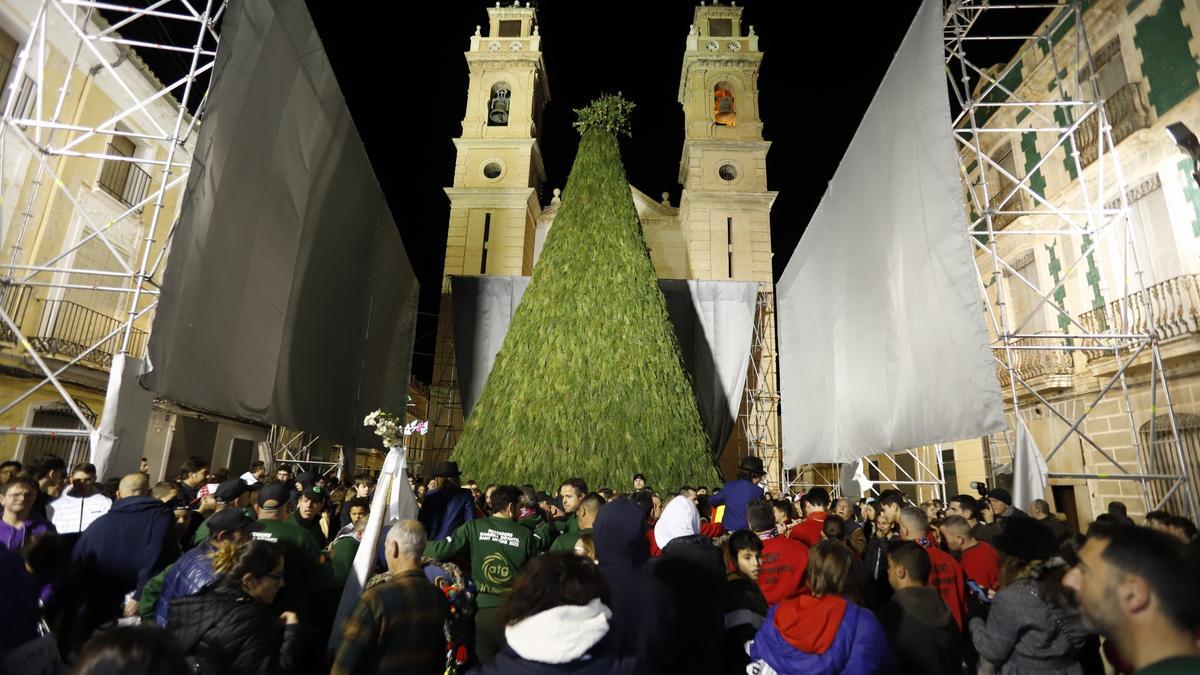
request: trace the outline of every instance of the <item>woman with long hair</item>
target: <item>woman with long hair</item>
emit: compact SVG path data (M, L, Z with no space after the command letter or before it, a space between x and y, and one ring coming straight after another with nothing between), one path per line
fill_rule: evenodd
M811 549L805 576L807 592L782 602L771 609L750 646L750 657L763 672L768 667L781 675L808 673L869 673L892 672L895 660L881 625L871 612L855 603L852 598L857 595L851 571L854 565L854 555L843 543L824 539Z
M1073 602L1061 581L1068 568L1059 551L1054 535L1050 529L1032 518L1010 518L992 544L1003 556L1000 578L1001 589L993 597L986 620L980 617L970 618L968 628L972 642L981 658L997 666L1001 675L1035 674L1042 675L1078 675L1083 672L1079 662L1079 652L1088 638Z
M275 613L268 608L284 584L284 551L274 543L256 540L248 542L222 541L213 555L213 569L220 574L219 581L199 594L174 600L169 607L167 629L173 633L198 673L238 675L244 674L267 675L292 672L298 669L302 650L298 617L294 612Z

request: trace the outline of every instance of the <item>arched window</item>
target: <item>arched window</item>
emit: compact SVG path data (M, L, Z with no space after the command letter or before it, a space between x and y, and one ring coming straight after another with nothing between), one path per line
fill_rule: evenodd
M734 127L736 123L736 113L734 105L733 87L728 82L719 82L714 87L714 121L718 125Z
M488 113L488 126L507 126L508 122L511 88L506 82L498 82L492 86L489 98Z

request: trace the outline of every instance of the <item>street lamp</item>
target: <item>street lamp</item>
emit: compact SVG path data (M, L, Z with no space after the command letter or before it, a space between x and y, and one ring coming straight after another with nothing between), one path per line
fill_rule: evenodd
M1200 139L1181 121L1168 125L1166 129L1175 144L1191 158L1193 171L1192 176L1200 188Z

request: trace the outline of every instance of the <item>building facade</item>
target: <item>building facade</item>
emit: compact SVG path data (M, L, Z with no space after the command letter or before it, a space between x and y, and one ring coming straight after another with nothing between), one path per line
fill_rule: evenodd
M987 238L984 214L990 212L999 266L984 246L976 248L976 259L993 305L1003 312L1008 334L1021 334L1015 345L1063 346L1062 350L1015 351L1014 370L1022 386L1013 387L1007 367L997 370L1010 412L1015 391L1022 417L1044 456L1057 449L1049 463L1050 473L1077 476L1051 478L1047 500L1073 522L1085 526L1112 501L1123 502L1136 519L1165 498L1168 511L1188 514L1188 490L1171 492L1167 481L1116 480L1119 473L1198 475L1200 464L1200 195L1193 162L1170 137L1166 126L1179 122L1200 130L1200 82L1196 60L1200 52L1200 4L1195 0L1081 1L1079 23L1070 8L1053 12L1016 58L990 72L1000 83L984 101L1030 103L979 110L991 132L977 134L987 161L975 161L963 151L967 211L979 237ZM1126 306L1133 308L1129 333L1157 334L1183 447L1182 462L1171 435L1162 390L1152 391L1150 354L1144 350L1125 371L1124 383L1105 393L1104 388L1119 369L1117 354L1091 338L1037 338L1037 334L1093 334L1105 332ZM1110 132L1123 176L1137 256L1121 253L1125 225L1116 224L1108 243L1095 244L1086 227L1059 215L1121 209L1119 190L1105 191L1115 167L1102 137ZM955 444L956 480L948 492L967 492L971 480L1006 481L995 469L1009 461L1009 443L999 436ZM1104 104L1109 130L1101 126L1099 115L1083 116L1075 126L1066 108L1053 108L1056 124L1044 125L1033 112L1038 103L1078 97L1091 101L1093 86ZM1079 30L1084 30L1090 59L1076 58ZM1066 142L1039 127L1075 127ZM1084 439L1061 420L1081 418ZM985 183L990 204L979 202ZM988 320L991 336L997 335L995 322Z
M684 113L685 137L678 179L684 188L678 206L630 187L653 264L660 278L758 281L760 290L755 350L739 425L719 460L728 472L748 453L764 457L775 483L781 474L780 463L770 211L777 194L767 187L766 156L771 143L764 138L756 91L762 56L753 27L743 25L742 7L712 5L697 7L686 40L678 97ZM446 189L451 206L431 401L432 429L424 461L436 461L452 451L463 423L455 378L449 278L458 275L530 275L560 205L557 188L550 203L542 205L537 195L545 179L539 133L542 112L551 99L535 9L516 5L488 8L489 25L472 36L466 57L471 76L461 136L453 141L458 151L453 186Z
M22 399L44 376L31 351L58 375L73 404L94 424L102 415L112 359L123 350L123 324L130 314L132 279L144 253L163 262L153 270L152 285L161 281L166 257L162 245L179 212L183 186L178 169L172 169L155 229L153 214L171 144L163 131L174 130L180 103L170 94L156 96L165 86L129 46L94 38L111 28L99 12L76 13L73 24L50 7L43 41L29 35L41 3L0 1L0 105L11 111L11 119L29 122L4 128L0 191L0 301L20 332L0 326L0 427L78 430L83 428L63 396L47 383ZM258 455L256 444L268 436L265 428L184 410L164 400L154 404L144 449L155 479L170 477L191 454L207 458L214 467L246 468ZM89 460L88 437L0 433L0 457L28 462L45 453L61 455L68 462ZM153 312L147 311L134 319L127 354L144 358ZM195 133L175 148L174 164L190 163ZM19 57L28 49L29 66L18 76ZM92 36L92 48L80 46L80 35ZM136 309L147 309L153 297L143 296ZM135 161L113 161L118 155Z

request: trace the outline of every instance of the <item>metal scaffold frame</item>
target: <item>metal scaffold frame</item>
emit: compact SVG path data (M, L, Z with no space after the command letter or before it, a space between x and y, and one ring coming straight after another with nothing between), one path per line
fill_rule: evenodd
M30 436L72 435L96 438L95 421L84 414L64 384L62 375L98 352L142 356L145 334L134 323L152 315L157 303L162 273L176 225L175 213L165 212L168 202L177 209L188 178L194 135L208 97L204 91L193 113L187 109L215 64L219 23L228 0L158 0L143 7L90 0L40 0L22 42L6 89L0 126L0 186L7 157L19 147L36 161L36 176L8 223L0 210L0 241L13 241L0 266L0 316L6 340L18 346L42 380L14 398L0 401L0 414L10 411L49 384L78 419L79 430L9 426L0 433ZM31 288L76 289L115 295L126 309L107 319L106 331L94 333L72 349L71 357L48 363L10 301ZM130 176L140 176L144 193L137 199L120 194L125 210L106 222L96 222L64 178L73 162L98 160L129 191ZM39 225L33 221L56 198L70 205L71 218L83 222L81 236L36 260L23 260L26 251L38 256ZM83 106L81 101L69 101L75 87L102 86L115 93L116 112L94 126L66 119L68 105ZM152 76L133 49L143 54L171 53L185 66L183 75L164 85ZM91 242L99 242L111 257L111 269L87 269L75 266L75 254ZM131 256L123 256L109 235L116 224L134 221L143 231ZM117 139L156 146L165 156L126 156L112 144ZM140 34L137 23L155 22L150 32L167 36L166 42L125 39L120 33ZM167 26L190 26L196 37L185 44L171 44ZM87 150L99 136L110 139L103 151ZM50 76L63 78L56 90L47 87ZM67 58L65 71L53 60ZM0 200L16 199L21 195L0 195Z
M777 344L775 330L775 308L773 287L769 284L759 283L747 378L739 416L739 430L745 441L747 454L761 458L768 471L767 487L774 489L786 486L779 443L779 410Z
M1178 494L1194 520L1197 506L1160 351L1158 307L1152 306L1136 248L1137 233L1110 120L1101 91L1083 8L1078 0L1005 5L983 0L949 0L945 5L944 38L947 75L957 113L952 125L970 218L968 225L992 350L1009 407L1009 427L990 445L1014 452L1017 415L1029 420L1037 408L1048 412L1056 422L1056 440L1045 457L1049 463L1069 443L1092 449L1103 461L1096 471L1047 473L1048 478L1139 482L1146 510L1162 508ZM1096 376L1098 387L1081 409L1069 409L1048 399L1021 366L1032 358L1059 364L1064 378L1074 376L1076 360L1090 355L1112 356L1116 371ZM1083 241L1079 257L1052 279L1028 278L1005 258L1006 253L1037 245L1044 236L1076 236ZM1116 400L1129 425L1134 461L1122 462L1085 430L1085 423L1099 404ZM1066 309L1061 291L1070 280L1080 278L1099 255L1117 275L1119 288L1107 288L1102 274L1092 273L1101 297L1093 311L1076 317ZM978 26L987 13L1049 11L1036 35L986 35ZM995 159L995 149L1011 134L1033 134L1039 156L1036 165L1014 173ZM1150 389L1150 439L1156 439L1169 429L1169 442L1144 444L1135 425L1129 371L1136 365ZM987 41L1017 44L1016 53L1000 71L972 62L973 47ZM1074 183L1055 196L1031 183L1051 159L1065 161ZM1013 69L1037 63L1024 71L1023 81L1049 79L1048 94L1022 97L1020 86L1012 86ZM1030 330L1031 322L1049 306L1059 330ZM1037 299L1018 316L1010 316L1016 292ZM1080 158L1084 142L1096 158L1086 162ZM1019 114L1016 124L1007 124L1009 113ZM1024 116L1030 117L1031 125L1019 125ZM1085 73L1077 78L1059 73ZM1049 148L1038 141L1055 140Z

